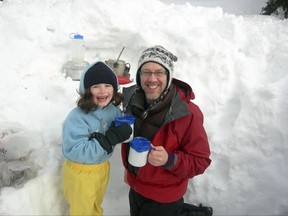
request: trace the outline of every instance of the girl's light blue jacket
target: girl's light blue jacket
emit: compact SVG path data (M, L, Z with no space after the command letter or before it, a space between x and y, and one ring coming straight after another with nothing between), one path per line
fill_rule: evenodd
M119 107L115 107L111 102L107 107L103 108L98 108L94 111L92 111L87 114L78 107L74 108L68 115L66 119L63 124L63 129L62 133L63 139L62 150L63 154L66 159L77 163L88 164L98 164L108 160L111 157L112 153L109 154L104 150L96 139L89 140L89 136L94 132L98 132L104 134L111 124L115 117L121 116L121 111Z

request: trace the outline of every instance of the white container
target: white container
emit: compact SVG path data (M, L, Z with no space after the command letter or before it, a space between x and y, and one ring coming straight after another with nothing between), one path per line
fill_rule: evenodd
M71 58L72 62L80 62L84 61L84 37L82 35L78 34L70 34L70 38L72 39L71 48Z
M146 165L147 161L147 157L149 152L151 148L150 145L150 141L143 137L135 137L130 143L130 149L129 153L128 160L130 164L136 167L142 167Z
M71 77L75 82L75 80L78 81L80 80L80 77L83 71L89 64L87 61L84 61L84 54L85 50L84 43L84 38L82 35L78 34L71 33L70 36L71 40L72 39L70 47L70 60L66 63L65 68L66 76L67 76Z

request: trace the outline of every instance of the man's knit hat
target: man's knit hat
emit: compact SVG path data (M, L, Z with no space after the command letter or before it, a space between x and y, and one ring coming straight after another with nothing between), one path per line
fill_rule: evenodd
M177 60L177 57L163 47L158 45L157 45L143 51L139 59L138 63L138 67L136 77L136 81L138 86L140 86L140 72L142 65L148 62L154 62L159 64L165 68L167 70L168 74L168 78L167 87L165 88L169 88L170 85L173 77L174 66L174 62L178 61Z
M88 66L83 72L80 79L79 91L80 95L85 93L85 89L89 89L91 86L102 83L111 84L113 87L115 91L117 91L119 86L117 76L111 68L103 62L99 61L95 63Z

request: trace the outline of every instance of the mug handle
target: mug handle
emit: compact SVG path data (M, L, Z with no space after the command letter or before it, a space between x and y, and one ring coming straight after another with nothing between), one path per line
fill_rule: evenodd
M130 70L130 63L126 63L125 66L125 72L129 72Z

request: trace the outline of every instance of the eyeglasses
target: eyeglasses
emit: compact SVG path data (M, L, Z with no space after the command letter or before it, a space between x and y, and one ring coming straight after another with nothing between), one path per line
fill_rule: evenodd
M144 77L151 77L152 75L152 74L156 76L157 77L162 77L167 74L167 71L161 71L163 70L152 72L153 71L144 70L142 71L140 71L140 75Z

